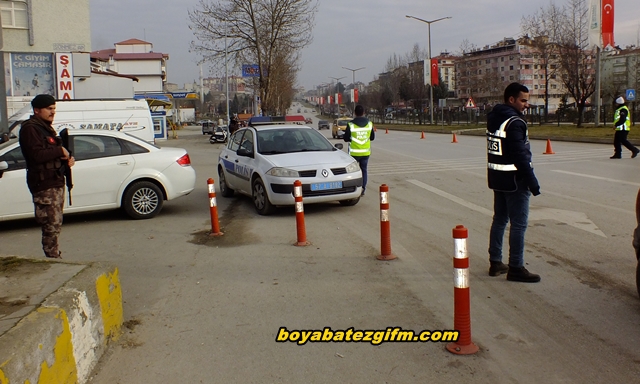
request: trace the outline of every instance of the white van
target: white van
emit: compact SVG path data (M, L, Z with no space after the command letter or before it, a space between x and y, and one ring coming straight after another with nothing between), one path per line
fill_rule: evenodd
M140 138L150 143L154 143L154 125L148 105L145 100L123 99L107 99L103 100L56 100L56 111L53 124L54 129L58 132L65 128L74 129L90 129L122 131ZM28 105L9 118L9 129L12 135L18 136L21 123L29 118L33 113L32 106Z

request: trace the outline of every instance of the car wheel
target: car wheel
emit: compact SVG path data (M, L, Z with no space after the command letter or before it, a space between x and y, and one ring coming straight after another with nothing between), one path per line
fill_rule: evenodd
M223 170L219 168L218 172L219 178L219 184L221 195L224 197L233 197L234 193L234 190L228 187L225 176Z
M347 200L343 200L339 201L340 204L344 206L353 206L357 204L359 202L360 198L361 197L357 197L357 198Z
M145 181L140 181L132 184L126 191L123 197L122 205L126 213L133 219L148 219L154 217L161 211L164 200L162 192L158 186L153 183Z
M255 207L257 212L261 215L269 215L275 211L275 206L272 205L270 201L265 187L263 182L260 178L256 178L253 183L252 188L252 195Z

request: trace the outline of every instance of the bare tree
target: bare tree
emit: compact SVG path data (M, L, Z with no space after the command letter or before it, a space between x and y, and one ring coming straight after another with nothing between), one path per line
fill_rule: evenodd
M268 114L278 109L278 94L284 91L284 83L277 87L275 85L282 74L297 73L298 53L312 41L312 31L318 7L317 0L200 0L196 8L187 12L196 41L192 42L191 48L215 64L223 64L226 55L234 65L249 64L257 64L260 70L257 76L257 82L264 112Z
M527 42L539 56L539 76L544 79L544 120L548 123L549 89L550 79L557 77L557 70L556 61L559 50L558 42L561 23L563 19L563 10L551 2L547 8L541 7L539 11L533 15L524 17L521 22L521 28L523 35L530 37Z
M581 128L583 121L583 112L587 101L595 91L595 58L588 41L588 7L587 0L569 0L564 9L563 15L559 24L558 33L559 62L562 72L562 80L570 95L574 98L578 112L578 121L577 126Z

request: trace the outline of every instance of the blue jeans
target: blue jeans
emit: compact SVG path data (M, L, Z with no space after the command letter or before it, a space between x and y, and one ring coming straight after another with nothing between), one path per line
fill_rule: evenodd
M502 262L502 249L505 230L508 222L510 223L509 238L509 266L515 268L524 267L524 238L528 223L529 204L530 192L525 189L514 192L504 192L494 191L494 214L490 232L489 247L489 258L491 262Z
M363 178L363 184L362 186L364 191L366 189L367 179L367 168L369 157L370 156L353 156L354 159L358 162L362 172Z

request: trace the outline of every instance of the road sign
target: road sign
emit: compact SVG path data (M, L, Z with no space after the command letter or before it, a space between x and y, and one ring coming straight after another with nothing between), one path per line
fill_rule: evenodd
M253 64L249 65L245 64L246 65L242 65L242 77L259 77L260 75L260 68L257 64Z
M629 101L635 101L636 99L636 90L634 89L627 89L626 92L626 100Z
M476 105L472 98L473 97L470 97L467 102L465 106L467 108L476 108Z

